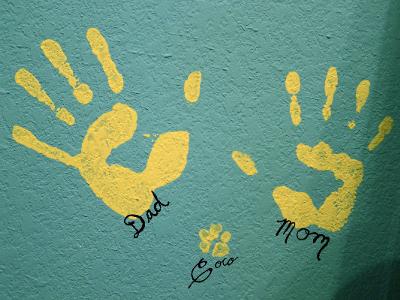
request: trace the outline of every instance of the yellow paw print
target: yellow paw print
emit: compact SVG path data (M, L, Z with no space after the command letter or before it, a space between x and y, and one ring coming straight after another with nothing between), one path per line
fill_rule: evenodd
M201 241L199 245L200 250L204 253L209 253L210 249L212 245L213 241L217 240L219 236L222 231L222 224L211 224L209 230L203 229L199 230L199 236ZM212 256L217 257L223 257L229 254L230 250L228 243L231 238L231 233L225 230L220 237L220 241L216 242L212 251Z
M312 199L307 193L295 191L286 186L277 186L273 192L273 197L280 209L283 217L296 223L296 227L306 227L312 224L333 232L340 230L346 223L354 206L358 189L363 179L363 166L362 162L352 158L346 153L335 153L327 143L321 141L314 147L303 144L297 145L296 154L299 161L311 168L321 171L331 171L337 179L341 180L343 184L338 190L331 193L325 200L322 206L318 210L314 205ZM293 125L298 126L301 122L301 106L298 100L297 95L301 90L300 75L296 72L289 72L286 78L285 84L287 92L291 95L290 114ZM332 67L328 70L325 82L325 88L326 102L322 109L322 115L325 121L328 121L332 114L331 108L333 104L335 92L339 81L336 68ZM374 150L384 139L385 135L389 134L393 125L393 119L387 115L378 126L378 132L368 145L370 151ZM356 112L360 113L369 96L370 82L366 80L362 80L356 89ZM355 127L355 121L351 121L347 124L351 129Z
M118 164L108 164L107 160L113 150L133 138L137 125L137 112L126 104L116 103L109 112L105 113L90 125L83 140L80 153L73 155L40 141L31 131L18 125L13 126L12 135L15 141L49 158L63 163L68 166L76 168L98 198L114 211L123 216L134 213L140 215L150 208L153 198L152 191L166 185L180 177L186 165L189 148L189 133L185 131L168 132L159 135L154 143L145 168L142 172L136 172ZM93 97L93 92L88 84L80 82L74 73L65 53L58 42L48 39L41 43L41 48L45 56L61 76L65 78L72 89L72 93L78 102L85 105L91 102ZM119 93L123 90L124 80L111 57L106 40L98 29L90 28L87 32L86 36L93 53L97 58L106 76L110 89L115 93ZM75 123L75 118L72 113L63 107L57 109L53 101L42 87L38 79L28 69L22 68L15 73L15 80L24 90L41 103L48 106L58 119L72 127Z

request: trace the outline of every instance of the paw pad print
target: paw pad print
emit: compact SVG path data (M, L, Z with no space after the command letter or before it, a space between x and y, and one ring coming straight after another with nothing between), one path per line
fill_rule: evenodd
M229 254L230 250L228 243L231 238L231 232L225 231L220 235L222 231L222 224L211 224L209 230L203 229L199 230L199 236L201 241L199 245L200 250L204 253L209 253L213 242L220 238L220 240L216 242L213 248L212 252L212 256L217 257L223 257Z

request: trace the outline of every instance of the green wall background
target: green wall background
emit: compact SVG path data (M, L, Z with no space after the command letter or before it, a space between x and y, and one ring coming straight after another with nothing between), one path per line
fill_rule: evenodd
M391 299L399 296L400 243L399 140L400 2L396 1L315 1L189 1L64 1L3 1L1 6L0 81L0 149L1 153L0 176L0 299L55 299L343 299ZM118 101L130 104L138 113L138 129L134 138L114 151L109 160L133 169L143 169L152 144L143 134L186 129L191 134L189 160L183 175L177 181L157 191L160 199L171 202L136 240L121 218L96 197L76 170L50 160L16 143L11 136L12 125L21 124L47 142L74 154L78 152L88 125ZM319 206L328 194L341 185L330 173L320 173L304 166L296 159L295 148L299 142L314 145L321 140L328 142L336 151L345 152L364 162L365 174L353 212L344 228L335 234L316 227L311 228L329 236L332 240L317 262L317 247L309 241L290 240L285 245L283 237L275 237L280 212L271 195L274 186L284 184L309 193ZM215 270L209 279L188 289L191 269L201 257L214 261L210 256L204 256L198 248L198 230L217 222L232 233L231 255L240 258L229 268ZM94 101L83 108L72 97L70 88L42 55L39 45L46 38L57 40L63 47L77 76L92 86ZM77 116L77 124L71 129L60 122L15 83L14 74L21 67L31 68L55 101L68 107ZM112 56L125 80L124 92L115 96L108 88L104 74L87 44L85 33L90 26L99 28L109 43ZM303 124L297 129L291 124L288 110L289 98L284 86L285 75L295 69L302 77L302 90L299 96L303 112ZM323 86L327 69L334 65L339 73L339 85L335 98L332 119L327 123L322 119L321 109L325 99ZM199 69L203 76L200 99L195 105L184 101L182 85L188 74ZM361 79L371 80L371 94L352 131L347 128L347 121L356 116L354 90ZM389 113L394 119L394 129L376 151L369 152L366 146L375 134L380 120ZM248 152L257 163L258 175L249 178L239 170L230 157L233 150Z

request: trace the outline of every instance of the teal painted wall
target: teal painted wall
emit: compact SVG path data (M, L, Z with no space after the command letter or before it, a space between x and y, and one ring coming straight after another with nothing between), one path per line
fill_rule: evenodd
M97 3L86 1L4 1L1 6L0 81L0 149L1 153L0 182L0 299L121 299L394 299L399 297L400 261L399 247L400 199L398 180L400 173L399 115L400 73L400 3L396 1L341 1L253 1L249 3L234 1L115 1ZM51 160L15 142L11 134L14 123L26 127L43 140L72 154L78 154L88 126L117 102L126 103L138 112L138 127L134 138L112 152L109 161L137 170L143 169L154 141L142 134L182 130L190 132L190 148L186 168L179 179L157 190L157 197L169 203L135 240L133 229L123 223L123 217L107 207L92 191L76 170ZM272 196L273 188L283 184L308 193L318 208L327 196L341 185L330 172L318 172L300 163L296 156L296 144L316 145L322 139L337 152L344 152L364 163L364 177L352 212L342 230L333 233L313 225L308 229L330 236L330 242L317 261L318 246L309 240L302 241L275 236L282 214ZM198 231L220 222L232 235L229 257L239 257L231 266L215 270L207 280L188 289L192 269L202 256L211 263L218 259L200 252ZM67 83L47 61L39 44L48 37L61 43L77 76L92 87L94 97L91 103L83 107L74 99ZM16 84L14 77L19 68L28 68L35 74L54 101L73 112L77 120L73 127L66 126ZM106 78L84 35L89 27L99 28L107 40L113 58L124 78L125 89L117 96L109 89ZM289 112L290 95L285 90L285 76L292 69L300 73L302 86L299 96L303 122L296 128L291 122ZM338 68L339 82L329 122L324 121L320 112L325 101L324 80L329 66ZM183 84L189 73L196 70L202 71L201 95L197 103L191 104L184 99ZM230 157L234 149L248 153L256 163L258 173L252 177L243 174ZM374 152L366 147L376 133L380 121L388 114L395 120L392 131ZM360 114L355 113L355 88L363 78L371 81L370 97ZM351 131L346 125L354 118L358 125Z

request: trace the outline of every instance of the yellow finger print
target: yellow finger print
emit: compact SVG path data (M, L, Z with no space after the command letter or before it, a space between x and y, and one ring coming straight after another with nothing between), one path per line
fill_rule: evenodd
M299 103L298 102L297 95L300 91L301 87L300 77L298 73L296 72L289 72L287 75L285 82L285 86L287 91L291 96L290 111L292 122L295 126L298 126L301 122L301 108Z
M119 72L116 65L112 59L109 51L109 47L106 40L97 28L89 28L86 35L88 41L94 55L95 55L102 66L103 70L107 77L108 83L111 90L115 93L119 93L123 90L124 84L123 76Z
M15 79L16 83L22 87L33 97L50 108L52 111L56 111L56 106L43 88L37 78L31 73L27 70L22 68L22 69L18 70L15 75ZM57 109L56 113L56 117L67 124L71 126L75 123L75 118L66 108L62 107Z
M257 173L257 169L255 164L251 157L247 154L239 151L233 151L232 154L232 158L240 169L242 170L242 172L249 176L253 176Z
M378 127L378 132L376 135L371 141L368 146L368 151L372 151L377 147L378 147L380 143L384 141L385 136L389 134L391 132L393 125L394 121L393 120L390 116L386 116L381 122Z
M370 91L370 81L368 80L362 80L357 87L356 92L356 109L357 113L360 113L362 108L363 108L368 98Z
M362 80L358 85L356 89L355 97L356 101L356 113L360 113L366 102L369 96L370 90L370 81L368 80ZM352 120L348 122L348 126L350 129L354 129L356 125L356 124L355 120Z
M29 130L17 125L13 127L12 135L13 139L18 143L39 153L51 159L53 159L63 163L68 166L76 166L77 163L74 157L67 153L55 147L46 144L36 138Z
M187 101L193 103L198 101L200 95L200 91L202 75L200 71L197 71L190 73L187 79L184 83L184 94Z
M93 93L88 85L84 83L80 83L78 78L76 78L66 56L61 47L55 40L47 39L41 43L41 48L44 54L58 72L67 79L69 84L73 89L73 94L76 99L82 104L87 104L91 101L93 97Z
M75 124L75 119L73 115L64 107L61 107L57 109L56 113L56 117L64 122L68 125L71 126Z
M338 77L336 68L332 67L330 67L327 73L325 83L325 88L326 102L323 108L322 113L325 121L328 121L331 115L331 107L333 103L335 91L338 84Z

